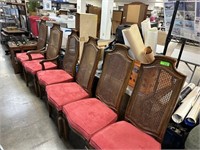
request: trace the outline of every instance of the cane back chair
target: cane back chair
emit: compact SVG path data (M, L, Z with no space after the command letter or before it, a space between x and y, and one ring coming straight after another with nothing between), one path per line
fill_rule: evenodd
M100 59L100 55L101 53L100 49L97 48L97 41L98 39L91 37L90 36L88 42L84 43L84 47L83 52L78 70L77 74L76 75L76 82L71 82L54 84L46 86L47 98L48 98L49 114L51 118L55 121L56 125L58 125L60 121L59 118L62 112L62 108L65 104L73 102L84 98L91 97L92 93L93 82L95 75L97 66Z
M150 64L142 64L140 69L134 90L131 96L126 110L125 117L125 121L120 121L110 125L93 135L90 141L90 146L96 149L161 149L161 143L173 111L176 105L178 98L179 94L184 83L186 76L176 71L175 66L175 59L165 56L156 56L154 61Z
M46 48L46 44L48 31L48 27L46 26L46 22L45 20L41 20L40 24L39 25L39 34L37 42L37 46L36 50L33 51L38 52L39 52L45 49ZM42 59L45 57L42 54L38 53L33 53L32 52L31 57L28 57L27 53L25 52L21 52L23 53L17 53L16 56L17 61L21 64L24 61L35 59Z
M33 79L36 94L38 95L37 85L36 78L36 73L41 70L49 69L53 69L57 68L57 61L61 47L63 33L60 28L60 25L55 23L54 23L50 31L50 35L49 42L46 48L46 50L38 52L39 51L31 51L27 52L29 58L31 58L31 54L40 53L44 55L45 55L45 59L40 59L27 61L23 61L22 63L24 75L27 86L28 86L28 75L34 78Z
M65 51L65 55L63 61L63 68L61 69L46 70L38 71L37 74L38 87L40 96L41 98L43 94L41 93L45 93L45 87L48 85L65 82L69 82L74 81L76 72L76 66L78 61L79 53L79 42L78 31L74 30L72 30L71 34L68 36L66 49Z
M74 145L75 148L84 148L88 143L92 135L108 125L117 121L119 114L120 107L121 101L126 89L130 76L133 66L133 61L128 55L128 47L124 45L120 44L116 44L113 51L107 53L104 63L103 69L97 86L96 93L96 98L89 98L65 105L63 108L64 124L64 134L65 132L64 138L69 137L70 142ZM77 141L75 140L71 140L70 132L75 134L78 136ZM77 142L78 143L83 143L83 145L79 144L78 146ZM74 141L77 143L73 144Z

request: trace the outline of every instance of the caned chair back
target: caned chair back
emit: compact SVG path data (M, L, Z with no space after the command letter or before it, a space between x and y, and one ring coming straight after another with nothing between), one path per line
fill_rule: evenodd
M63 33L60 28L60 25L59 24L55 24L55 22L50 30L50 36L47 48L46 57L47 59L54 58L57 56L58 56L59 52L61 48L62 39Z
M80 85L91 95L92 93L92 88L93 82L95 75L97 67L100 57L101 52L100 49L97 48L97 38L89 37L89 38L88 42L84 43L83 51L79 67L76 77L76 82Z
M78 61L79 53L79 38L77 34L78 34L78 31L74 30L72 30L72 32L68 37L67 47L66 49L64 58L63 63L63 69L67 72L74 77L75 75L76 69L76 65Z
M46 25L46 21L45 20L41 20L41 21L39 25L39 32L37 45L37 49L40 49L46 46L47 37L48 31L48 27Z
M142 64L139 71L138 78L136 82L134 90L130 98L126 112L125 119L144 132L154 137L157 141L162 142L162 140L173 111L176 105L179 94L184 83L186 77L175 69L175 59L165 56L156 56L154 61L150 64Z
M124 45L120 44L116 44L114 47L114 50L106 54L106 56L101 76L98 82L96 93L96 97L98 98L106 104L116 112L118 113L119 112L119 108L123 94L124 94L130 77L131 72L133 68L133 61L128 55L128 47Z

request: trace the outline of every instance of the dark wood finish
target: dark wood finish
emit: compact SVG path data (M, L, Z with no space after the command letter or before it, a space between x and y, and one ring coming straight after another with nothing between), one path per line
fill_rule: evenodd
M112 23L112 33L115 34L116 32L117 27L121 24L122 21L123 11L117 10L113 10Z
M124 7L124 9L122 23L125 24L138 24L138 26L141 26L141 22L146 19L146 17L148 5L145 4L141 2L133 2L129 4L125 4Z
M2 28L3 29L1 30L7 34L13 35L20 34L24 34L26 32L20 29L15 29L11 30L7 28Z
M113 51L107 53L104 63L102 73L98 82L96 93L96 97L101 101L106 104L109 108L113 110L120 116L119 111L120 105L122 101L122 96L124 95L129 79L133 66L133 60L129 57L128 52L128 47L124 45L120 44L116 44L114 47ZM69 134L70 132L73 136L77 135L76 136L75 142L71 141L73 143L83 143L79 146L81 147L75 147L81 149L88 145L88 141L74 129L68 123L67 119L63 114L64 120L64 138L69 137L69 139L71 138Z
M100 31L101 17L101 8L96 6L88 5L87 8L87 13L96 14L97 16L97 35L95 36L100 37Z
M45 57L45 59L41 60L40 64L42 65L42 70L45 70L44 63L50 61L54 63L57 63L58 56L61 48L62 39L63 33L60 28L60 25L54 23L51 29L50 30L50 36L48 45L45 51L31 51L27 52L27 53L30 59L31 58L31 54L38 53L43 53ZM28 75L33 77L33 79L36 95L38 95L38 87L37 82L36 75L31 74L31 73L24 69L24 75L27 86L28 86Z
M172 114L177 102L179 94L185 81L186 76L180 73L175 69L175 65L176 61L173 58L165 56L155 56L155 61L150 64L141 64L140 69L133 93L132 94L129 101L125 116L125 119L144 132L152 136L161 143Z
M37 42L34 42L38 44L34 46L34 48L30 46L32 41L27 42L30 44L28 44L23 45L23 48L19 47L21 48L19 48L15 46L13 48L13 44L10 44L9 48L10 47L12 49L17 49L19 53L20 52L24 52L28 50L28 51L33 50L38 53L42 51L46 46L47 37L48 31L48 27L46 26L46 22L45 20L41 20L40 24L39 25L39 34ZM15 73L21 73L22 71L21 62L16 59L15 59L15 54L13 55L11 52L11 56L14 56L14 57L11 58L14 58L13 61L14 64L17 65L18 71ZM31 60L32 58L30 57L29 59ZM28 49L29 48L31 49ZM14 62L15 61L15 64Z
M76 70L76 64L78 63L79 51L79 42L78 31L76 30L72 30L72 32L68 37L67 42L66 40L67 46L66 45L65 55L63 61L62 69L66 71L68 73L73 77L75 78ZM40 85L38 81L39 89L39 91L40 97L44 96L45 93L46 95L45 87L44 85ZM43 91L45 92L42 92Z
M76 82L80 85L91 95L92 95L92 86L94 78L96 71L97 66L100 58L100 49L97 48L97 38L89 37L89 41L85 43L84 42L84 47L83 49L84 53L82 55L81 61L79 66L79 70L78 70L76 78Z
M76 30L72 30L72 33L68 36L68 40L67 44L64 58L63 63L63 69L67 72L72 76L75 77L76 71L76 64L78 63L79 53L79 42L78 31Z
M47 38L48 34L48 28L46 24L46 21L45 20L41 20L39 24L39 31L38 40L37 49L43 49L41 48L46 47Z
M97 38L89 37L89 40L84 45L83 53L77 74L76 78L76 82L84 88L90 95L91 97L92 86L96 70L98 62L99 62L101 53L101 50L97 48ZM63 134L63 130L62 111L58 111L54 105L49 101L48 100L48 105L49 115L54 121L58 127L58 131L60 136Z
M122 97L125 92L130 76L133 67L133 63L132 59L128 56L128 49L129 48L124 45L118 44L116 44L113 51L107 54L105 59L101 76L98 82L96 93L96 97L102 101L106 104L117 113L118 113L121 100Z
M60 25L58 24L54 24L50 31L50 35L49 42L47 48L46 55L46 59L49 59L57 57L59 54L59 53L61 46L63 33L60 28Z
M20 65L18 61L16 59L16 53L23 52L30 50L36 49L37 47L37 42L35 41L29 41L25 44L20 43L19 47L18 44L17 46L15 42L8 42L8 48L10 52L11 56L9 57L11 57L12 65L14 69L15 74L16 73L19 73L21 69L20 70Z

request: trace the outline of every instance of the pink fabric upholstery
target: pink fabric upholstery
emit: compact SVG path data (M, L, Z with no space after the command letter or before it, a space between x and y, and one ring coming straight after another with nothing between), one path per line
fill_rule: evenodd
M37 71L43 70L42 69L42 65L38 62L42 61L40 59L38 60L26 61L22 62L22 64L27 72L28 72L35 75ZM51 62L45 62L44 65L45 65L45 69L52 69L57 68L57 65Z
M93 134L112 123L116 122L117 118L117 114L105 104L103 103L99 100L95 98L88 98L90 99L86 99L68 104L63 107L63 112L65 115L71 127L88 140L90 139Z
M24 53L17 53L16 56L17 60L19 60L21 62L29 60L28 55L27 56L26 52L22 52ZM36 59L42 59L45 57L41 54L31 54L33 60Z
M89 94L79 85L75 82L72 82L68 83L64 83L54 84L46 86L46 90L48 99L48 101L54 105L58 111L62 110L62 107L66 104L82 99L90 97L89 96Z
M57 70L53 69L55 70L45 70L37 72L37 75L39 83L40 84L45 86L57 83L68 82L73 81L73 77L65 71L60 69L55 69Z
M160 143L155 140L154 138L138 129L136 127L129 123L125 121L120 121L109 126L98 132L92 137L90 141L90 145L94 147L96 149L105 149L103 150L120 149L131 150L135 149L138 150L142 150L146 149L151 150L161 149L161 147Z

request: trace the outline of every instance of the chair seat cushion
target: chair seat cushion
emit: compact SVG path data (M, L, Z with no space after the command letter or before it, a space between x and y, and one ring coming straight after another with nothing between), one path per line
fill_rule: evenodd
M64 106L63 107L63 112L65 115L67 119L70 126L74 129L80 134L88 140L90 139L92 135L101 129L107 126L112 123L116 122L117 118L117 114L105 104L99 100L95 98L89 98L87 99L86 99L68 104Z
M131 124L125 121L121 121L110 125L96 133L92 137L90 141L90 145L96 149L121 149L131 150L135 149L139 150L144 149L153 149L153 150L157 149L161 149L161 146L159 142L149 135L143 132Z
M21 62L29 60L29 58L27 54L25 53L27 52L22 52L24 53L17 53L16 56L17 60ZM33 60L36 59L42 59L45 57L41 54L31 54Z
M46 86L46 89L48 100L51 104L53 104L58 111L62 110L62 107L66 104L79 100L84 98L88 98L89 96L89 94L79 85L75 82L71 82L69 83L62 83L54 84Z
M73 77L65 71L60 69L56 69L52 70L44 70L37 72L37 74L38 80L40 85L44 85L45 86L57 83L68 82L73 81Z
M37 73L35 72L42 70L42 65L40 63L41 60L40 59L36 60L26 61L22 62L22 66L23 65L25 70L30 73L34 75ZM45 62L44 65L45 65L45 69L52 69L57 68L57 65L51 62Z

